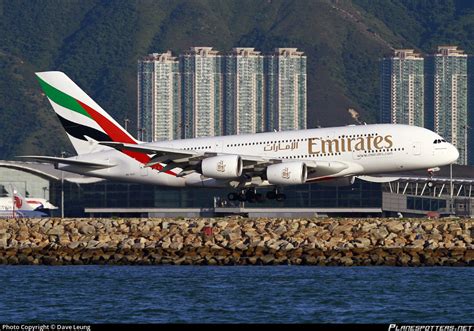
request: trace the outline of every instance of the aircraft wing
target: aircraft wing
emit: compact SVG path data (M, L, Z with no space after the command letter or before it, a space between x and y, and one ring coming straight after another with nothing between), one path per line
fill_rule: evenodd
M99 144L114 148L118 150L125 150L147 154L153 154L152 158L145 166L150 167L158 163L164 163L168 164L160 171L168 171L178 167L183 169L183 171L196 170L199 162L206 158L216 156L219 154L215 152L200 152L189 150L176 149L163 147L151 147L139 145L116 142L100 142ZM264 157L239 155L242 159L243 163L244 173L257 172L264 171L267 165L283 162L279 159L263 158Z
M146 164L147 168L159 163L183 163L195 160L200 160L199 156L200 157L206 154L211 154L206 152L205 154L192 151L162 147L150 147L141 145L124 143L118 142L99 142L99 144L117 149L118 150L126 150L146 154L154 154L150 161ZM217 155L214 152L213 156Z
M399 179L400 179L400 177L392 176L369 176L363 175L365 176L358 176L357 178L368 182L381 183L386 183L395 181Z
M359 173L363 170L361 166L355 163L343 161L304 161L308 168L308 177L307 182L317 182L323 180L329 180L344 177L352 176Z
M168 155L173 156L171 155L184 156L191 156L200 154L194 151L187 151L179 149L170 148L162 147L150 147L137 144L133 144L118 142L99 142L100 145L108 146L120 150L127 150L147 154L164 155Z
M29 156L16 156L17 158L21 158L27 160L44 162L48 163L52 163L56 165L59 164L71 165L80 166L97 169L101 169L113 167L116 165L114 164L106 164L94 162L84 161L78 160L71 158L66 158L47 156L37 156L31 155Z

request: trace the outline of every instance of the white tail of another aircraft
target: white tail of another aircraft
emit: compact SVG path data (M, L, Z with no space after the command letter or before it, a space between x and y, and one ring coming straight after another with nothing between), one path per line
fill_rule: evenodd
M13 203L14 209L19 210L29 211L33 211L34 209L18 191L14 188L13 191Z

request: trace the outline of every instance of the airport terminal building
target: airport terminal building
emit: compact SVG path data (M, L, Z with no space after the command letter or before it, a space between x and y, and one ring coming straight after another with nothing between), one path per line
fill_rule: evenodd
M270 200L261 203L239 203L227 201L226 197L229 190L190 188L175 188L101 180L60 171L49 164L30 162L0 161L0 184L4 197L7 193L5 188L14 185L18 191L28 197L37 197L46 199L59 208L50 212L52 216L61 216L61 206L63 200L65 217L135 217L222 216L232 214L239 214L251 216L297 217L302 216L399 216L454 215L471 217L474 213L472 194L474 168L466 166L453 165L452 169L445 167L431 177L424 171L401 174L392 174L389 183L374 183L358 180L351 186L337 187L308 184L284 187L287 198L283 203Z

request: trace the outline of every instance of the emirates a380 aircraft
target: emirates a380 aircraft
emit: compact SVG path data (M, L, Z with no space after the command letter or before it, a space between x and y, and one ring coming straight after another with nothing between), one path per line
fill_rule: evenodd
M84 175L108 179L178 187L190 186L223 188L228 187L234 189L229 195L230 200L252 201L264 199L262 194L255 192L258 187L271 187L266 196L270 199L284 200L285 196L279 190L282 186L318 182L334 185L351 185L356 177L371 181L379 181L371 175L408 170L427 169L450 164L456 161L459 155L457 149L434 132L416 126L385 124L350 126L267 133L199 138L147 143L137 141L64 73L52 71L37 73L38 80L63 126L78 155L74 157L64 158L45 156L25 156L24 158L54 163L58 169Z

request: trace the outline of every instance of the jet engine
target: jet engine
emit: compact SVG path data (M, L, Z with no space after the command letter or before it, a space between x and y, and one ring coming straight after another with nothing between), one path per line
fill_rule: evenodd
M306 182L307 176L307 165L303 162L284 162L282 163L274 164L267 167L267 171L266 171L268 182L271 184L279 185L302 184Z
M202 161L201 166L202 174L207 177L219 179L225 179L236 178L242 175L243 163L241 157L237 155L221 155L207 158Z
M354 183L355 179L355 176L347 176L349 177L344 177L316 182L318 185L325 186L335 187L342 186L350 186Z

